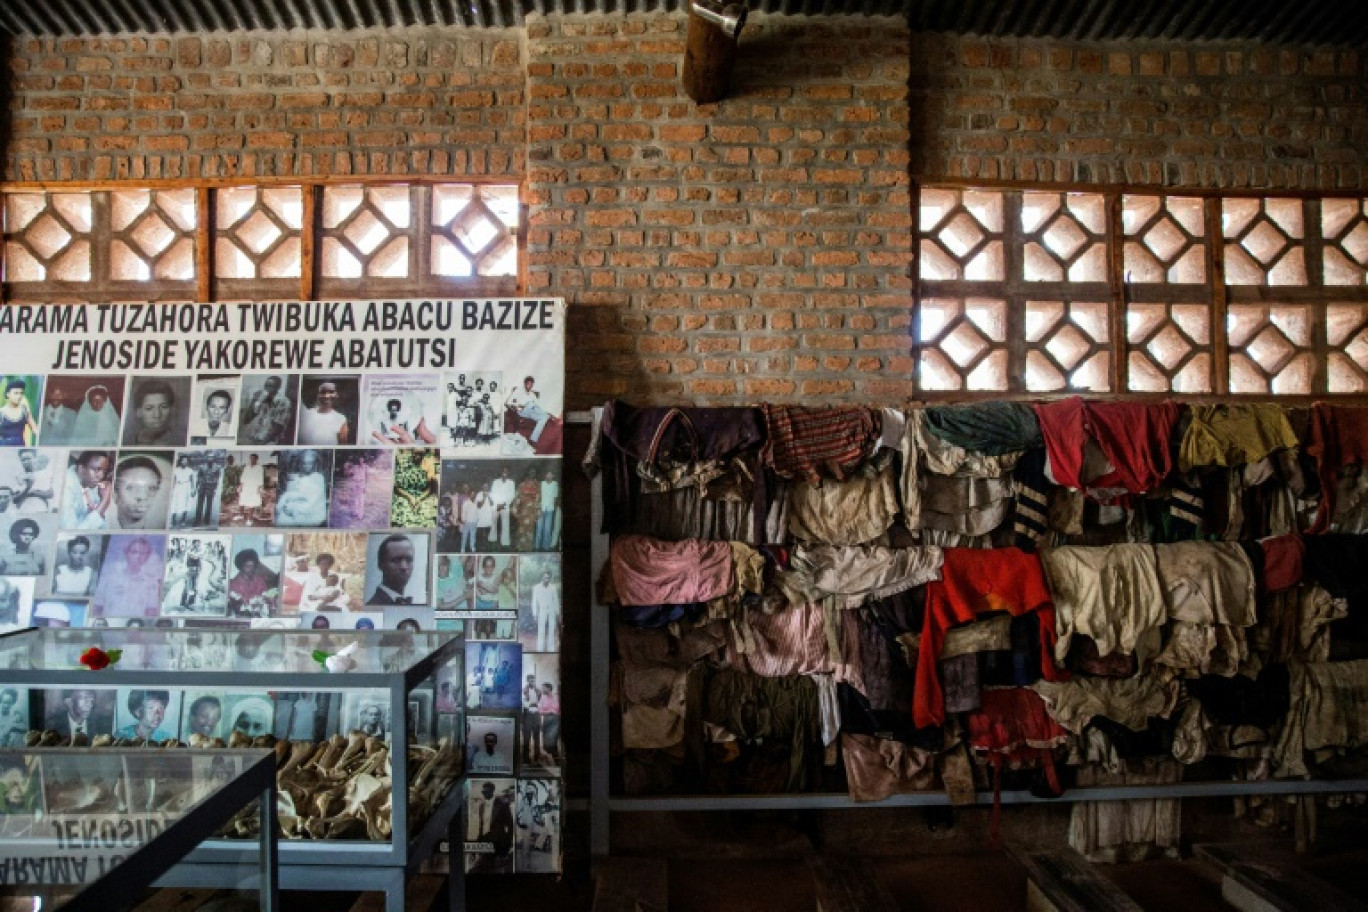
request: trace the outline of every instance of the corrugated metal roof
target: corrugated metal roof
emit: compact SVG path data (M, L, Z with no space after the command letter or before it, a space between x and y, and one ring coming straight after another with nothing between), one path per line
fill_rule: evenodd
M1256 40L1284 44L1331 44L1356 46L1368 44L1368 11L1361 0L903 0L750 0L751 10L790 15L903 15L915 30L979 35L1069 39ZM451 25L503 28L520 25L528 12L550 15L673 11L682 8L682 0L27 0L0 0L0 30L29 35L69 35L308 28L313 29Z

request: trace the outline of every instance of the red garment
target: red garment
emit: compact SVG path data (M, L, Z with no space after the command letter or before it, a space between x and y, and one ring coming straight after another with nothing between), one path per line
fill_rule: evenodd
M1089 403L1077 396L1066 400L1033 405L1044 435L1052 475L1057 483L1076 489L1100 488L1122 488L1132 493L1143 493L1154 489L1166 478L1171 468L1170 438L1179 413L1179 406L1171 402L1153 404L1116 402ZM1098 478L1082 479L1085 444L1093 439L1114 470Z
M1015 548L999 549L945 549L941 579L927 583L923 631L919 648L913 706L914 721L918 728L944 723L944 698L938 675L938 660L948 628L976 620L980 614L1004 610L1016 616L1036 610L1039 618L1042 673L1047 680L1065 680L1069 675L1055 666L1054 657L1056 637L1054 609L1038 555Z
M841 481L872 454L881 436L882 412L862 407L813 408L800 406L762 405L767 431L767 440L764 452L765 463L779 476L815 483L819 482L823 472Z
M1316 534L1328 531L1334 515L1336 490L1340 469L1347 464L1368 464L1368 408L1329 405L1317 402L1313 408L1309 442L1304 449L1316 462L1321 489L1321 497L1316 518L1308 533Z
M1300 583L1303 577L1303 562L1305 554L1305 545L1300 535L1290 534L1277 537L1264 539L1259 542L1264 555L1263 570L1263 578L1264 590L1271 593L1287 589Z
M1055 747L1066 738L1067 732L1050 717L1040 696L1030 688L988 688L983 691L981 708L965 716L969 744L975 750L1005 755L1009 761L1014 758L1031 759L1038 757L1037 750Z

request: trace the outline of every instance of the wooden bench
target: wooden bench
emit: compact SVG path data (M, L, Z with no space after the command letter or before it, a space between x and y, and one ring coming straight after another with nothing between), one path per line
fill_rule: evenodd
M1313 909L1319 912L1368 912L1368 905L1299 868L1294 858L1283 852L1263 847L1228 844L1207 844L1195 846L1196 858L1222 873L1222 899L1244 912L1276 912Z
M875 876L870 866L863 859L816 857L809 862L815 885L817 912L896 912L900 908L889 891Z
M668 863L662 860L627 858L609 858L595 864L595 888L592 912L666 912L668 905Z
M1065 849L1038 851L1017 849L1011 853L1027 870L1027 912L1142 912L1141 908L1115 884L1098 871L1097 867L1078 853Z

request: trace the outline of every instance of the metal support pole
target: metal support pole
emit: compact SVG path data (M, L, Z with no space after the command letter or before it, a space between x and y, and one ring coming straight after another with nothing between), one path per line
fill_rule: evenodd
M590 847L593 858L607 857L610 850L610 815L609 680L610 634L608 609L597 601L597 587L592 582L598 578L608 559L608 537L601 532L603 515L601 476L594 476L591 486L591 591L590 595L591 615L591 670L590 693L591 722L590 815Z
M273 784L262 792L260 799L260 841L259 864L260 868L259 897L259 907L262 912L275 912L279 907L279 875L277 829L277 798L275 785Z

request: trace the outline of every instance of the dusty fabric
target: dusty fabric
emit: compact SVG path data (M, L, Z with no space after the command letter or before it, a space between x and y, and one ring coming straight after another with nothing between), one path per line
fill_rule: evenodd
M1253 569L1248 558L1238 544L1227 542L1210 543L1193 541L1153 546L1159 580L1164 593L1169 618L1193 623L1230 625L1240 627L1252 626L1256 622L1255 602L1256 588Z
M974 620L981 614L1003 611L1016 615L1037 611L1040 619L1040 640L1043 674L1052 680L1058 676L1052 656L1055 645L1054 611L1038 558L1014 548L987 550L953 549L945 551L941 579L928 584L926 609L918 659L913 707L914 719L918 727L944 722L944 709L937 665L947 629Z
M925 750L909 746L894 740L881 739L866 735L845 733L841 738L842 750L850 797L857 801L878 801L895 794L933 789L935 784L934 755Z
M1346 464L1368 464L1368 408L1329 405L1324 403L1316 403L1313 408L1309 438L1304 451L1315 461L1321 489L1321 500L1314 522L1308 532L1315 534L1327 531L1335 514L1339 474Z
M830 673L833 667L824 626L823 612L819 606L805 603L791 606L770 614L754 611L748 612L742 623L748 628L745 638L747 650L739 653L733 640L729 640L725 663L730 667L766 677L782 677L792 675Z
M1175 677L1196 677L1202 675L1230 676L1236 674L1245 663L1248 655L1247 639L1243 628L1224 624L1199 623L1179 620L1170 622L1163 647L1153 660L1153 674L1166 680Z
M711 764L706 725L713 725L745 743L787 748L788 762L782 788L788 791L800 791L812 784L819 762L813 749L821 737L821 717L816 684L809 677L764 678L742 672L714 669L699 663L690 670L687 684L686 743L690 757L699 769L705 772Z
M1179 470L1185 473L1194 467L1211 465L1232 466L1259 462L1277 450L1297 447L1298 443L1283 407L1270 404L1226 405L1191 405L1189 423L1180 447Z
M823 480L816 483L802 482L793 485L789 493L788 531L793 538L802 541L835 545L857 545L873 541L885 533L899 511L895 486L895 469L889 459L878 471L868 473L860 471L843 481Z
M727 499L717 499L695 487L686 487L659 494L641 494L636 498L634 513L620 524L619 532L628 532L671 541L694 539L721 541L754 541L754 514L751 504Z
M988 402L982 403L932 408L926 410L926 423L930 433L954 446L992 456L1039 447L1043 442L1039 422L1028 405L1010 402Z
M760 452L765 440L764 417L758 408L637 408L615 400L604 407L601 424L602 440L598 458L603 470L603 532L615 533L632 527L641 491L637 463L678 462L742 459L751 467L750 476L760 482ZM762 483L753 487L754 529L765 515L765 493Z
M1337 533L1358 535L1368 533L1368 466L1352 465L1343 468L1337 484L1335 508L1331 523L1330 530Z
M779 476L816 483L824 474L839 481L846 477L872 454L881 437L881 412L859 407L819 408L765 404L762 408L768 438L763 453L765 464Z
M1279 777L1300 777L1308 774L1305 752L1329 748L1352 748L1368 743L1368 714L1364 708L1368 703L1368 659L1349 662L1289 663L1289 685L1292 707L1281 728L1275 749L1275 764Z
M942 661L960 656L982 652L1008 650L1012 648L1011 636L1012 616L1004 614L952 628L947 631L940 655ZM921 635L918 631L899 635L898 640L910 665L914 665L920 648Z
M1049 456L1050 471L1058 483L1072 488L1089 490L1100 502L1110 502L1117 492L1143 493L1158 487L1171 469L1170 438L1179 411L1175 403L1088 402L1075 398L1033 405L1042 429ZM1101 460L1087 465L1089 441L1097 447Z
M670 542L633 535L624 535L614 539L611 546L609 566L618 599L622 606L697 603L721 597L735 591L736 581L731 543L690 540Z
M1158 630L1167 617L1153 547L1145 545L1123 544L1098 548L1064 547L1042 551L1041 558L1054 600L1058 638L1055 656L1062 663L1069 650L1070 639L1074 633L1084 633L1094 640L1099 654L1105 656L1115 653L1134 654L1142 661L1159 647Z
M1069 830L1069 843L1072 848L1095 862L1137 861L1156 853L1177 853L1181 836L1181 802L1175 798L1158 800L1117 802L1076 802L1073 806ZM1182 781L1183 767L1171 760L1138 759L1124 762L1118 769L1110 770L1094 765L1083 766L1078 773L1078 786L1162 785Z
M868 611L837 611L837 648L833 657L835 668L834 678L839 683L849 683L861 693L875 710L904 709L913 687L912 671L902 659L901 648Z
M630 748L668 749L679 745L683 738L687 670L694 662L718 651L726 640L723 625L709 624L686 628L678 637L660 630L641 630L620 623L614 631L621 668L622 719L624 746Z
M1344 601L1333 599L1327 591L1318 586L1299 586L1265 596L1260 602L1259 621L1249 632L1250 649L1264 661L1284 664L1293 658L1306 662L1325 662L1330 654L1330 623L1348 615Z
M1066 660L1066 667L1072 672L1077 672L1097 677L1127 678L1136 675L1138 664L1134 656L1118 652L1113 652L1106 656L1100 655L1096 642L1085 634L1075 632L1072 638Z
M1012 494L1011 486L1000 482L1007 479L1021 454L1017 452L994 455L963 449L930 433L923 410L912 410L907 415L900 451L902 456L902 474L900 488L904 516L909 528L918 529L928 505L922 503L927 496L934 499L929 508L932 513L955 514L975 506L982 509ZM964 479L998 479L990 494L988 488L981 486L976 490L966 490ZM928 524L933 528L962 532L964 528L942 522ZM992 527L1002 522L1000 517Z
M759 594L764 588L765 558L759 551L742 542L734 541L728 543L731 549L737 592Z
M942 549L930 547L893 549L881 546L854 546L848 547L820 546L799 546L792 551L791 566L793 571L807 576L817 592L837 597L843 605L856 606L868 598L883 598L939 578L943 557Z
M983 478L935 475L929 474L922 477L921 510L915 528L926 528L970 536L981 536L992 532L1002 525L1011 511L1014 486L1010 477Z
M1100 678L1077 678L1062 682L1039 681L1030 686L1044 701L1051 717L1064 728L1077 734L1081 732L1095 716L1103 717L1135 731L1143 730L1151 717L1168 717L1178 699L1179 687L1175 684L1164 684L1147 675L1128 679Z

